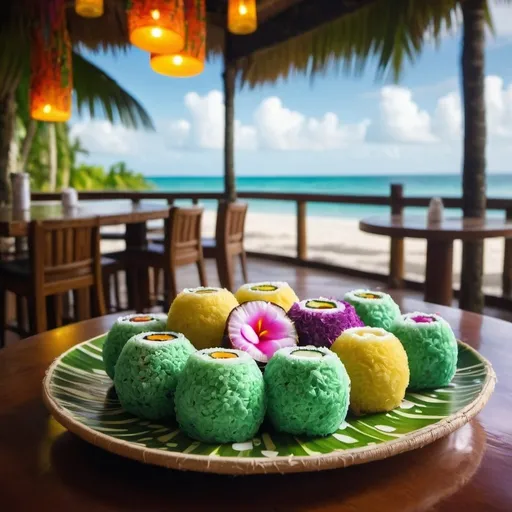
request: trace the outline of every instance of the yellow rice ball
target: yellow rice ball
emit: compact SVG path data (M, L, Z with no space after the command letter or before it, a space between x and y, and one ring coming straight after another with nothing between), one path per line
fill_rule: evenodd
M347 370L351 381L350 408L357 415L368 413L387 412L399 406L405 395L410 376L407 355L400 341L392 334L381 328L363 327L356 327L345 330L331 346L331 350L337 354Z
M240 304L252 301L263 301L270 302L282 307L287 312L295 302L300 301L293 289L285 282L260 282L258 283L248 283L241 286L235 294L236 299L238 300Z
M187 288L177 295L171 305L168 315L167 329L184 334L198 350L221 346L227 319L232 310L239 305L234 295L229 290L211 287L199 287L197 288Z

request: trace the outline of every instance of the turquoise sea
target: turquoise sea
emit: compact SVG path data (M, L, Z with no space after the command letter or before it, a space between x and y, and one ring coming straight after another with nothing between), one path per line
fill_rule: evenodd
M440 197L460 197L462 193L461 175L411 175L389 176L289 177L238 177L237 182L238 190L243 191L347 194L364 195L389 195L390 185L394 183L403 184L405 196ZM147 177L157 189L173 192L223 192L223 179L219 177ZM308 203L308 214L320 216L341 216L351 218L387 211L387 207L352 205L340 205L320 203ZM487 197L512 198L512 174L488 175L487 186ZM251 211L274 213L295 213L295 206L294 202L261 200L249 200ZM205 208L215 208L215 201L203 201ZM492 215L504 215L500 211ZM410 210L422 211L411 208Z

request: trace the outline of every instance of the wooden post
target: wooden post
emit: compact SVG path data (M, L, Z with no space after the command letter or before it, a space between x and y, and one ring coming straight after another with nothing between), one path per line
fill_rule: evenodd
M502 282L502 295L505 297L510 297L512 294L512 238L505 238L504 257L503 267ZM506 209L506 221L512 221L512 209Z
M193 198L192 200L192 204L194 205L198 205L199 204L199 200L197 198Z
M297 204L297 258L302 261L305 261L307 258L307 238L306 209L307 203L303 201L298 201Z
M390 243L390 261L388 286L392 289L398 289L403 287L404 271L404 238L391 238ZM403 186L400 184L392 184L390 192L391 208L391 215L402 215L403 211Z
M235 90L236 70L235 63L229 59L232 52L232 36L226 31L225 39L224 60L224 71L223 75L224 89L225 113L224 153L224 173L225 195L228 202L236 202L236 187L234 165L234 98Z

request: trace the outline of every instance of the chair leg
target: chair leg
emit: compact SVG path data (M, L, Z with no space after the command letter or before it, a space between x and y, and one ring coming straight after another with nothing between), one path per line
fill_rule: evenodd
M103 275L103 291L105 306L107 310L108 313L111 313L113 309L112 305L111 296L111 277L113 277L106 272Z
M57 328L62 326L63 311L63 307L62 298L60 295L55 295L53 296L48 296L46 299L47 309L50 328Z
M205 259L201 258L197 261L198 274L199 273L200 284L203 288L208 286L205 266L204 260Z
M3 287L0 291L0 349L5 346L6 324L6 296L7 292Z
M16 295L15 299L16 307L16 323L19 331L22 332L26 331L26 319L25 312L24 301L22 296Z
M242 272L243 278L245 283L249 282L247 266L247 259L245 251L240 252L240 257Z
M120 295L120 291L119 276L117 272L113 274L114 290L114 295L116 307L115 305L115 311L119 311L122 309L121 304Z
M172 301L173 301L177 294L176 270L173 266L170 271L166 272L166 277L165 281L167 282L167 294L164 293L164 306L165 310L168 310Z
M223 253L218 253L216 258L218 275L221 287L225 288L231 291L234 291L233 266L233 259L231 255Z
M47 319L46 296L35 294L33 298L28 298L29 304L28 308L31 319L30 324L30 330L31 334L38 334L47 331Z

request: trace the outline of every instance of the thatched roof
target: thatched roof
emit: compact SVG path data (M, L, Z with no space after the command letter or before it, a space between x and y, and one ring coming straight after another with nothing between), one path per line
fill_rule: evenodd
M258 18L258 30L253 34L242 36L229 35L232 39L233 56L242 77L252 85L274 80L296 70L303 72L307 69L318 45L314 35L320 27L334 23L345 15L359 9L374 0L257 0ZM45 11L45 3L49 7L54 0L19 0L6 2L0 17L0 95L8 88L20 62L25 61L29 49L31 16ZM126 0L105 0L104 16L94 19L85 19L74 13L74 0L68 0L67 19L72 41L77 48L83 47L93 51L123 51L129 47L126 13ZM226 32L226 15L228 0L207 0L207 47L209 56L223 54Z

